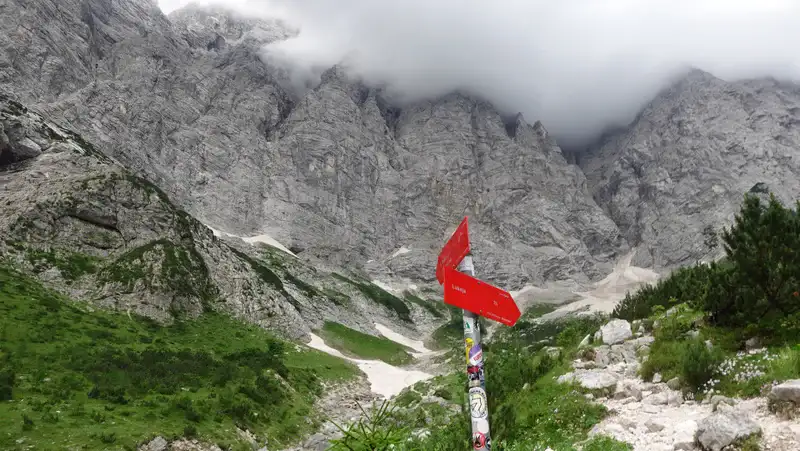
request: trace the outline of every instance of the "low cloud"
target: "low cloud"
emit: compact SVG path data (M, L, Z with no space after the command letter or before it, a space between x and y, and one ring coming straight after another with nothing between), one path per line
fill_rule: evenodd
M698 67L726 80L766 76L800 80L800 2L791 0L359 0L229 0L224 3L248 14L279 16L300 29L298 37L270 45L265 50L266 56L286 65L300 78L318 75L320 70L343 61L349 69L369 82L385 84L403 101L440 95L456 89L470 90L494 102L504 113L522 112L530 122L539 118L565 144L573 146L592 138L608 126L625 124L665 85L689 67Z

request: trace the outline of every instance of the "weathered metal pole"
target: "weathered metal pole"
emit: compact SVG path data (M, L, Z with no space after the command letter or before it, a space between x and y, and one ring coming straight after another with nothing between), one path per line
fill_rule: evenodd
M485 376L478 315L466 310L462 310L467 367L468 393L472 430L472 437L473 449L479 451L489 451L491 447L487 393L485 387ZM475 277L472 255L468 254L458 266L457 270L470 276Z

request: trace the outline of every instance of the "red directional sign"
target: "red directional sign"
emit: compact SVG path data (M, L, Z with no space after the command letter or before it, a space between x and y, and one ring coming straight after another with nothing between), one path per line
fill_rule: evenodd
M468 227L467 216L462 221L443 248L439 256L436 271L436 276L440 284L444 284L444 268L455 268L464 258L470 251L470 246L468 232Z
M444 302L462 309L466 310L509 326L513 326L522 314L510 294L501 289L462 273L451 267L446 267L444 271L445 276L444 291Z

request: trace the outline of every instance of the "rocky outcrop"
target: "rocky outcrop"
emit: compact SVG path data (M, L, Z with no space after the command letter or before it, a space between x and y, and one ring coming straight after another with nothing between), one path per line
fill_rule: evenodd
M650 334L637 338L631 338L618 345L611 346L605 345L581 351L582 359L574 362L575 372L561 377L560 382L571 382L592 393L586 395L607 407L611 414L591 430L590 435L609 435L632 446L634 451L688 451L732 449L724 447L739 443L753 435L758 435L758 442L766 449L785 451L797 449L800 444L800 428L795 421L777 416L770 411L766 398L738 399L715 395L696 402L691 396L684 397L681 385L673 380L665 383L656 378L651 382L645 382L637 374L640 359L645 359L642 352L654 339ZM607 380L606 390L598 392L594 382L600 380Z
M263 45L287 39L297 32L281 21L274 19L246 17L223 7L190 3L190 4L169 14L168 19L173 24L174 28L192 48L209 51L223 51L230 45L238 45L244 43L249 43L255 45Z
M595 199L608 213L631 245L639 249L632 264L642 267L669 268L714 258L722 249L721 243L714 249L714 234L730 223L740 207L744 193L773 192L789 206L800 196L800 162L797 157L797 149L800 144L800 87L767 79L736 82L727 82L700 71L693 71L654 99L628 128L605 137L600 144L579 158Z
M490 104L462 93L395 109L379 92L351 79L337 66L324 73L321 84L298 98L286 90L288 75L260 60L261 44L290 35L281 23L239 18L219 10L186 9L164 17L150 0L93 0L89 2L38 0L24 8L8 5L0 22L3 49L18 55L0 78L0 86L84 134L102 150L165 190L178 205L214 228L242 236L267 233L289 247L340 266L364 267L375 273L432 282L436 257L448 234L464 215L470 216L480 276L511 289L532 283L571 278L583 283L604 276L626 246L616 226L593 201L581 170L568 163L541 123L529 124L520 116L506 121ZM19 42L36 51L19 53ZM403 245L412 252L392 256Z
M295 338L305 336L310 329L321 327L324 321L335 321L377 336L374 321L395 324L398 330L415 331L414 319L430 317L437 305L417 297L414 303L394 296L359 278L320 271L277 249L258 249L244 243L217 239L210 229L176 206L158 187L132 174L94 148L80 136L49 121L17 103L0 96L0 127L4 158L0 165L0 256L20 269L35 274L50 286L79 299L89 300L99 305L144 315L162 322L210 311L221 311ZM26 152L35 145L39 153Z

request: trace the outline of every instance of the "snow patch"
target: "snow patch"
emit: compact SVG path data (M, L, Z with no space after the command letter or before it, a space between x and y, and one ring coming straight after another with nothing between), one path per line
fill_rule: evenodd
M434 352L425 347L422 341L413 340L393 331L387 327L379 323L375 323L376 329L386 338L397 343L415 350L419 356L428 355Z
M432 378L433 375L420 371L403 369L391 365L381 361L353 359L345 356L339 351L328 346L322 338L310 332L311 340L308 346L331 355L342 358L357 365L361 371L365 373L370 383L372 392L382 396L387 399L398 394L407 387L428 379Z
M391 258L397 257L397 256L409 253L412 251L404 246L401 246L397 251L392 254Z
M631 266L631 263L635 250L621 259L610 274L600 281L596 283L592 290L584 292L574 291L575 295L579 296L579 300L563 306L552 313L567 313L587 309L591 311L610 312L614 309L618 302L623 299L628 291L634 291L644 285L656 282L660 278L659 274L649 269Z
M259 243L263 243L279 249L291 255L297 256L279 242L270 236L265 234L249 237L241 237L244 241L250 244Z
M395 290L389 285L377 280L373 280L370 282L374 285L375 285L388 292L395 292Z
M267 234L263 234L249 237L244 237L220 231L210 226L206 225L213 233L217 237L221 237L223 236L241 239L247 243L253 245L256 243L262 243L278 249L286 253L296 257L297 256L282 244Z

